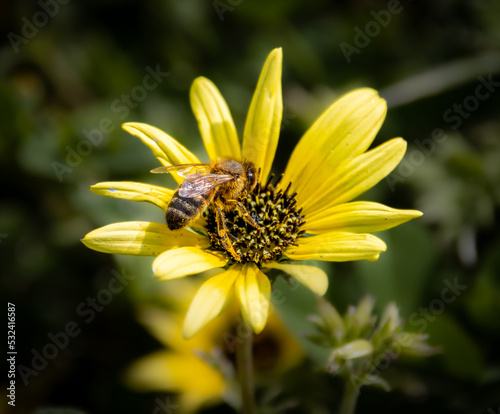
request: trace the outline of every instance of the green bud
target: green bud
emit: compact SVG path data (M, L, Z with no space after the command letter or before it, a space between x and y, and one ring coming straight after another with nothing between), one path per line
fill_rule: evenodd
M401 347L401 353L406 355L417 356L430 356L442 352L442 349L439 347L434 347L426 343L429 335L413 333L405 332L401 332L397 337L396 341Z
M345 360L352 359L360 358L369 355L373 352L373 348L372 344L368 341L363 339L358 339L345 344L340 347L336 348L332 353L337 357Z
M369 355L373 352L373 348L370 342L363 339L358 339L343 345L334 349L330 355L326 368L329 372L333 373L338 371L347 360L362 358Z
M399 310L394 303L389 303L386 307L378 325L372 337L373 343L376 348L381 347L394 340L396 334L401 331L403 325L399 315Z
M318 315L314 314L312 315L308 315L306 319L319 331L325 333L326 333L330 332L330 328L325 325L325 321Z
M401 319L399 315L399 310L395 303L391 302L386 307L380 321L379 325L386 328L391 334L396 332L396 330L400 329L403 324Z
M369 296L365 296L360 302L357 307L349 307L345 317L345 324L347 333L345 338L348 340L353 340L362 337L366 337L372 329L374 322L375 324L376 317L372 315L375 300Z
M344 334L345 327L341 317L333 305L320 296L318 296L317 303L319 317L323 320L325 328L327 328L332 336L335 340L337 344L341 341Z

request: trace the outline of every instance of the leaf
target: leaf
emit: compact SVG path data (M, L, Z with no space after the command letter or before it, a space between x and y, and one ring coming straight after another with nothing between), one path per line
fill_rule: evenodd
M431 266L435 262L437 249L434 245L428 232L418 224L412 223L406 223L401 226L382 233L387 245L387 251L381 254L378 262L359 262L355 263L356 272L367 292L377 299L376 307L382 310L389 302L394 302L399 306L403 320L414 312L422 301L422 295L427 281L432 277Z
M456 377L467 379L479 380L483 377L485 370L485 363L478 347L467 333L457 322L454 318L446 314L438 315L433 321L428 322L427 332L430 336L429 342L435 345L443 346L443 354L436 357L439 361L449 373Z
M307 335L313 335L317 334L313 325L308 320L309 315L317 313L316 301L316 297L308 288L297 282L291 286L285 282L282 278L278 278L273 284L271 296L271 302L286 326L288 330L297 340L305 351L314 362L320 366L324 366L331 350L321 347L310 342L304 337Z

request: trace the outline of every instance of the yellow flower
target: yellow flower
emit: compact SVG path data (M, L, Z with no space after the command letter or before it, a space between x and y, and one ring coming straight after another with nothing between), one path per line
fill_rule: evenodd
M188 283L186 279L174 281L174 289L169 289L170 294L162 295L159 302L171 305L169 310L147 307L140 311L140 320L148 329L165 347L134 362L126 374L126 381L129 386L139 391L157 391L177 393L179 414L195 412L202 407L221 403L223 398L232 399L231 393L238 393L231 388L235 380L231 376L231 369L224 375L224 370L215 366L219 363L222 367L234 360L235 347L241 339L235 331L238 309L233 306L219 318L211 322L199 335L187 340L182 337L182 321L191 298L200 283ZM273 374L279 375L299 363L304 355L299 345L285 329L277 317L272 313L265 328L262 333L253 337L253 352L255 369L258 377L259 373L267 377Z
M264 233L244 222L237 208L226 214L227 225L234 237L233 246L243 255L237 261L226 251L217 233L214 215L210 213L192 223L190 229L170 231L164 223L128 222L108 225L87 234L83 241L89 248L108 253L158 256L153 263L154 274L160 279L174 279L216 268L226 268L225 272L211 278L203 284L191 304L184 322L184 336L188 338L221 313L234 292L239 301L244 320L257 334L264 328L269 311L271 284L267 274L270 269L277 269L293 277L319 295L326 293L328 282L327 275L320 269L313 266L290 264L295 261L312 260L335 261L376 260L387 247L383 241L370 233L387 229L422 215L419 211L393 209L377 203L364 201L351 201L376 184L393 170L405 154L406 142L401 138L394 138L373 149L368 149L383 122L387 110L385 101L372 89L364 88L348 93L332 104L306 132L294 150L281 180L274 184L269 176L278 141L282 115L281 74L282 49L274 49L266 60L251 102L240 147L237 132L225 100L212 82L202 77L195 79L191 89L191 102L207 152L211 160L223 157L251 161L260 170L259 183L253 192L244 201L252 217L257 217ZM169 135L151 126L138 123L126 123L122 128L143 140L163 166L179 164L200 163L199 159ZM106 196L154 203L165 211L174 191L161 187L131 182L104 182L91 187L92 192ZM184 179L174 174L174 178L180 183Z

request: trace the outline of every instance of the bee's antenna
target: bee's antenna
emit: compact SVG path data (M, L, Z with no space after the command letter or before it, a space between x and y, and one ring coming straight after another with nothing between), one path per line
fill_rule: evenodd
M150 171L150 172L155 174L166 173L170 172L169 167L168 167L162 166L164 167L158 167L151 170Z

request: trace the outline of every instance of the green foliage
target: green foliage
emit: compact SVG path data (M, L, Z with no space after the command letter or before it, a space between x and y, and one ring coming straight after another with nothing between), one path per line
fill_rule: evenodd
M351 384L358 394L361 386L370 385L381 387L388 392L390 386L382 377L383 372L393 360L403 355L409 355L421 357L434 355L439 352L439 348L429 346L426 342L428 335L412 333L403 330L403 323L399 316L399 311L395 304L391 303L387 305L378 323L376 315L372 314L375 299L367 296L356 307L350 306L342 319L333 305L319 297L318 302L318 313L310 317L310 321L315 325L317 332L307 338L317 344L331 349L330 354L325 367L326 371L344 378L347 384Z

